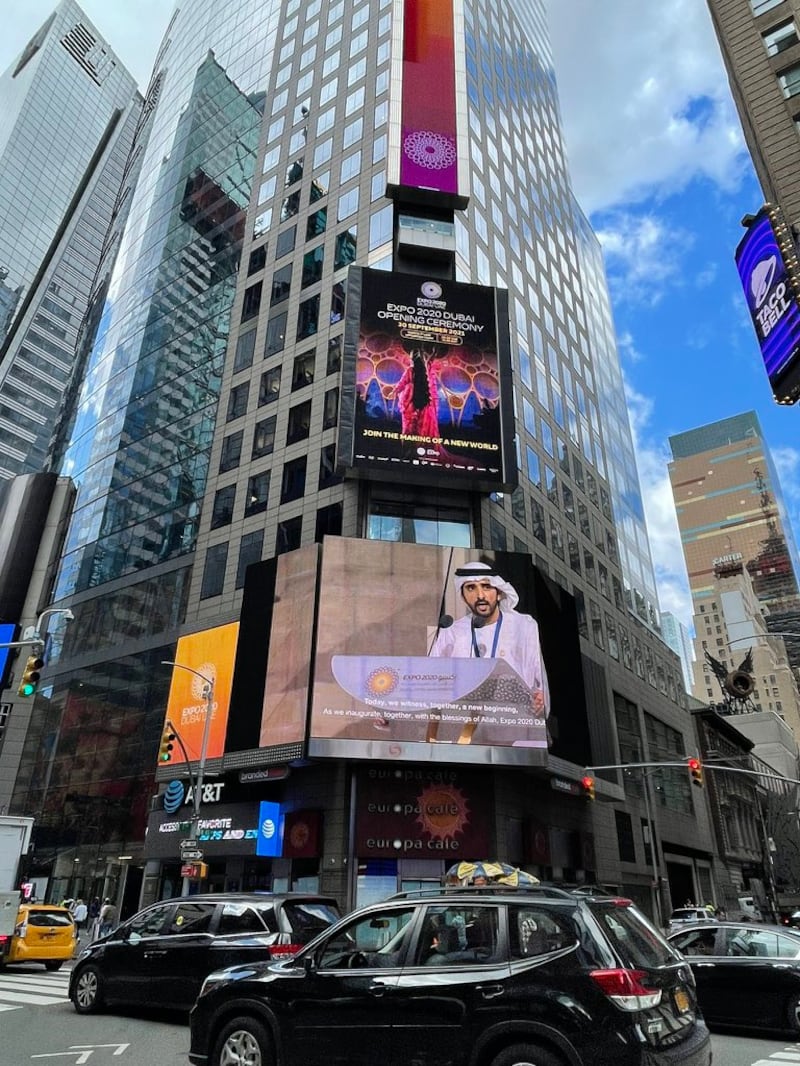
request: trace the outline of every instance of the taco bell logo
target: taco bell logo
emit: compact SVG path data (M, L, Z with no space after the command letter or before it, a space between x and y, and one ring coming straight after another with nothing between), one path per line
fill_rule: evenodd
M754 315L762 338L766 338L778 323L789 307L786 282L782 280L774 285L778 264L777 256L773 254L759 262L751 273L750 288L754 304Z

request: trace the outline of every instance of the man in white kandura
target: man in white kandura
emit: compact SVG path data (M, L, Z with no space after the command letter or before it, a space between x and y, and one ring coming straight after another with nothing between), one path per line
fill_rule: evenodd
M546 718L550 708L548 681L541 654L538 624L531 616L514 611L519 599L516 589L487 563L471 562L455 570L455 586L470 612L446 628L440 628L431 651L431 656L460 658L485 657L501 659L513 668L530 690L533 711L537 717Z

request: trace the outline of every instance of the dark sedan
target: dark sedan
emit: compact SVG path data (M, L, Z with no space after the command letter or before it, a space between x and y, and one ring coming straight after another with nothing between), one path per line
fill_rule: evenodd
M800 932L784 927L752 923L704 922L682 928L668 937L670 943L681 951L689 962L695 977L699 1005L708 1024L790 1031L800 1037Z
M189 1009L207 975L213 971L238 963L271 961L292 955L340 917L334 898L300 893L231 893L198 895L159 902L148 907L82 952L70 975L69 994L77 1013L92 1013L112 1003Z

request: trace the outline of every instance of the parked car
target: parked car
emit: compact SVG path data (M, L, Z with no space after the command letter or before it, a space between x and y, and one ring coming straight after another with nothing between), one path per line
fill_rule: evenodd
M77 931L69 909L53 905L24 903L19 906L13 935L0 937L0 968L6 964L29 962L41 962L47 970L56 971L62 966L64 961L72 958L77 948Z
M704 922L686 927L668 936L670 943L681 951L691 966L695 976L698 1000L703 1014L708 1022L746 1028L783 1029L800 1036L800 932L778 925L725 922Z
M264 1065L279 1062L286 1066L372 1066L376 1060L394 1066L416 1062L431 1066L673 1066L707 1066L712 1060L709 1034L697 1011L691 969L628 900L540 886L522 890L490 887L411 893L355 911L284 963L235 966L208 976L190 1015L190 1061L198 1066Z
M292 954L339 918L337 903L333 898L308 893L201 894L158 902L142 910L111 933L94 942L81 953L70 975L69 994L77 1013L90 1013L115 1003L188 1009L193 1004L204 978L214 970L236 963L279 959Z
M670 933L685 926L687 924L706 921L712 922L716 920L714 914L705 907L693 907L684 907L673 910L670 916L668 924L668 930Z

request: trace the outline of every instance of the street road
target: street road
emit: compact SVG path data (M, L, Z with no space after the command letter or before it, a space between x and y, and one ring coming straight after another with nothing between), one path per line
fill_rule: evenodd
M188 1066L188 1016L169 1012L123 1010L90 1016L79 1016L66 998L68 972L48 973L38 966L31 965L0 970L0 1066L182 1066ZM795 1043L785 1037L763 1037L717 1032L713 1035L714 1065L722 1066L800 1066L800 1042Z

